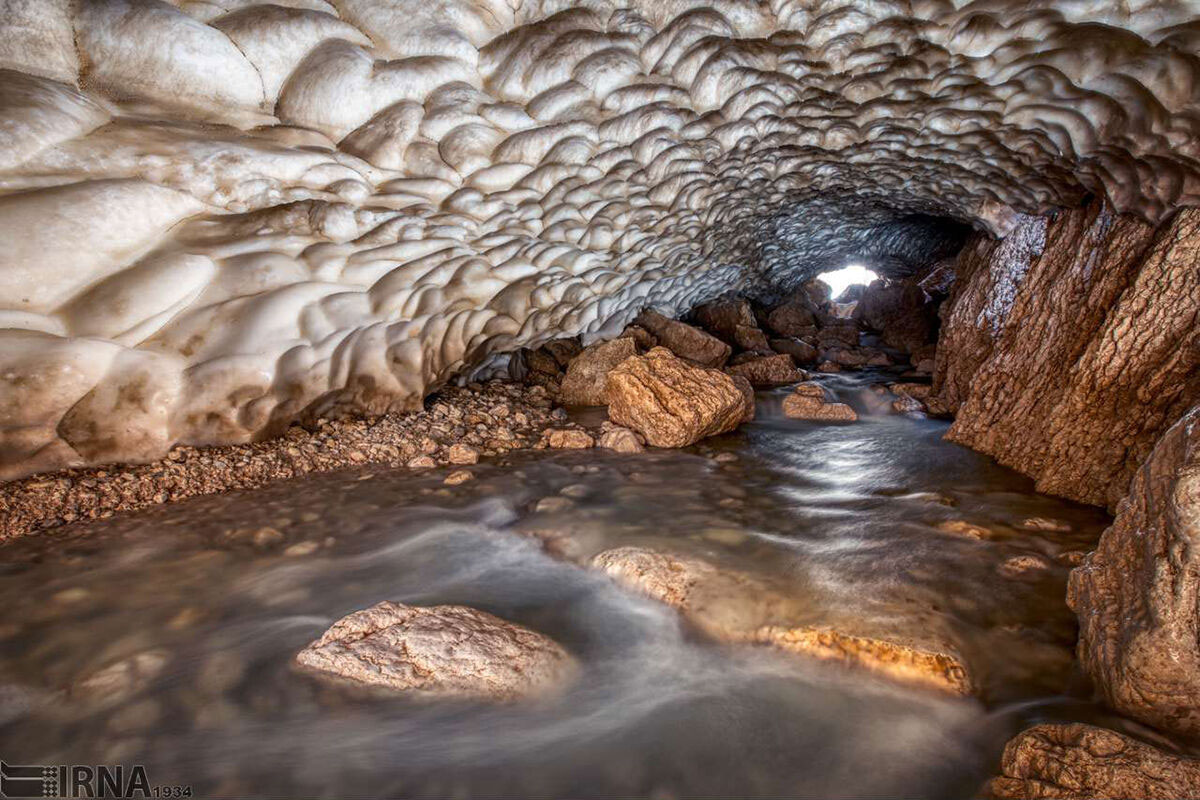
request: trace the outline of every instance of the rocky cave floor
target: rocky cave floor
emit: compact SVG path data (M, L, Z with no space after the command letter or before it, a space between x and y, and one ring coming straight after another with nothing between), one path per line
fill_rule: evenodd
M605 573L620 585L674 609L702 638L727 644L763 646L938 696L974 696L991 705L1041 695L1073 696L1078 709L1022 719L1042 722L1013 738L984 793L998 797L1168 797L1200 793L1200 765L1183 746L1091 706L1073 658L1075 622L1062 600L1066 572L1081 563L1107 521L1097 512L1055 507L1044 517L1017 504L1007 524L980 524L948 493L905 494L943 512L930 525L954 543L1002 542L987 579L1028 592L1015 602L998 589L994 601L1022 607L1000 628L1017 639L964 642L933 625L901 625L874 610L815 624L798 610L794 590L756 563L744 527L770 527L770 509L758 507L736 450L705 438L737 430L766 405L783 417L831 427L859 422L860 413L921 420L951 417L931 394L943 277L935 267L919 279L853 287L835 300L818 281L768 303L737 298L706 304L680 322L646 311L617 338L585 346L575 337L513 354L504 375L491 374L435 392L418 412L367 419L316 419L259 443L207 448L177 446L161 461L37 475L0 486L5 564L15 576L37 561L71 556L93 530L86 522L186 499L276 485L263 502L274 509L289 480L328 471L358 482L415 471L424 477L398 504L428 500L465 506L501 492L498 475L532 472L531 450L561 451L560 474L575 479L527 501L534 514L516 527L555 559ZM346 616L296 656L297 667L343 687L506 702L563 691L581 667L560 643L521 625L463 605L417 606L385 602ZM644 509L662 473L617 465L622 454L659 453L677 447L721 474L706 508L691 508L674 487L662 489L662 500L675 497L696 534L689 543L601 547L594 513L580 510L599 491ZM227 562L229 553L300 560L337 546L303 533L318 514L283 514L234 526L216 504L212 525L183 510L181 519L212 547L189 557ZM160 649L146 649L69 682L68 696L84 704L132 697L169 660ZM129 748L164 712L150 700L125 708L112 733ZM164 624L175 631L190 631L206 613L200 605L181 605ZM66 588L49 598L52 607L92 602L86 590ZM141 516L143 529L171 519L170 507ZM254 793L253 785L232 781L214 788L218 793ZM40 531L37 548L16 551L14 541ZM246 667L216 663L217 683ZM977 652L991 648L1020 653L1010 661ZM19 641L22 626L8 624L3 638ZM615 488L592 473L621 474ZM458 643L452 654L437 643L448 636ZM830 383L842 372L850 383Z

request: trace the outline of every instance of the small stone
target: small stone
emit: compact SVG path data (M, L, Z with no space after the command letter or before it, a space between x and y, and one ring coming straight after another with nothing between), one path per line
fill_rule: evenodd
M596 446L622 453L636 453L643 452L645 448L635 431L628 428L617 426L612 426L601 434Z
M590 488L585 484L580 483L569 485L560 490L560 494L566 497L578 499L586 497L590 494Z
M842 367L838 364L832 361L827 360L818 365L817 370L823 373L837 373L842 371Z
M570 498L559 496L550 496L542 498L536 503L534 508L536 512L543 513L555 513L564 511L574 507L575 503Z
M1024 529L1053 532L1068 532L1072 530L1072 526L1068 523L1064 521L1056 519L1040 517L1031 517L1022 521L1020 527Z
M476 464L479 460L479 452L476 448L460 443L451 446L447 452L447 459L451 464L462 465Z
M806 382L798 385L789 396L784 399L782 406L783 413L789 418L816 421L852 422L858 419L856 412L848 405L827 400L825 390L820 385L813 382Z
M935 527L940 531L958 536L979 540L987 539L991 537L991 531L984 527L970 523L964 520L946 520L938 523Z
M290 557L300 557L310 555L319 549L319 543L311 541L305 541L291 545L283 551L284 555Z
M261 549L267 549L282 543L285 539L284 534L276 528L270 527L263 527L254 531L251 537L252 542L255 547Z
M469 470L457 470L447 475L443 482L445 485L458 485L471 480L476 476Z
M542 441L543 446L555 449L586 449L595 446L595 440L583 430L572 428L548 428L543 432Z
M1050 569L1050 563L1043 557L1031 554L1024 554L1007 558L998 568L998 573L1004 577L1012 579L1035 577Z
M413 458L407 462L407 467L414 469L427 469L436 467L436 462L430 455L423 455Z

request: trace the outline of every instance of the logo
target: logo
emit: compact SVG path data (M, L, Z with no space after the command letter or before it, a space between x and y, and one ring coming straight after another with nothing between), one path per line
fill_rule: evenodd
M0 760L0 798L109 798L124 800L135 798L192 798L191 786L151 785L143 765L12 765Z

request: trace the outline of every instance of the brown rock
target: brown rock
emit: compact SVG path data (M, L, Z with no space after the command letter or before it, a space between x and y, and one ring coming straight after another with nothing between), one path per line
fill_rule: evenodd
M474 479L474 474L469 470L456 470L447 475L442 482L448 485L458 485Z
M895 413L916 416L924 416L925 405L919 400L910 396L903 395L892 402L891 407Z
M772 349L780 353L785 353L791 356L796 364L812 363L816 361L818 353L817 349L807 342L794 338L778 338L769 340Z
M818 371L824 373L837 373L842 371L842 367L835 362L826 360L819 364L817 368Z
M462 465L476 464L479 460L479 451L475 448L465 444L457 443L448 448L447 453L447 459L451 464Z
M801 383L783 402L782 409L785 415L790 418L818 421L857 421L857 413L849 406L842 403L830 402L823 387L813 382Z
M948 436L1034 478L1039 491L1114 508L1159 437L1200 399L1196 352L1200 352L1200 325L1196 325L1196 297L1200 295L1200 272L1195 267L1200 238L1200 210L1185 209L1157 228L1134 216L1116 214L1099 199L1088 206L1063 212L1054 218L1026 218L1002 241L977 236L967 244L957 262L958 279L944 307L933 387L943 409L957 416Z
M734 335L734 344L743 350L752 352L768 354L773 352L765 333L757 327L738 325Z
M644 446L635 431L625 427L611 426L600 435L596 446L622 453L638 453L644 451Z
M631 428L642 434L651 445L658 447L683 447L707 437L732 430L739 425L747 412L745 396L731 378L718 370L693 367L664 348L658 346L644 356L631 357L610 372L608 377L609 417L616 424Z
M560 403L571 406L592 406L607 405L607 397L605 393L605 383L608 372L625 359L638 353L633 338L619 338L611 341L596 343L586 348L572 360L562 381L559 395Z
M970 693L971 683L961 660L947 647L934 648L899 638L869 636L835 630L829 626L797 625L790 621L804 613L798 600L765 576L720 567L702 558L635 547L621 547L596 554L591 564L624 585L675 608L696 627L715 639L735 643L767 645L793 653L869 671L889 679L957 694Z
M897 395L911 397L921 401L925 400L931 395L932 387L928 384L905 382L898 382L887 385L887 389Z
M1079 659L1107 703L1116 710L1161 729L1191 738L1200 737L1200 588L1200 425L1200 409L1194 410L1167 431L1135 477L1127 497L1121 502L1114 523L1104 532L1094 552L1069 576L1068 603L1080 618Z
M766 321L768 328L779 336L788 337L796 337L802 335L812 326L816 323L815 309L807 297L798 294L788 301L774 308L768 313Z
M733 379L735 385L743 395L745 406L745 410L741 420L743 424L754 420L756 412L757 401L754 388L746 378L738 375L729 376Z
M543 433L542 442L543 446L553 449L586 449L595 446L595 441L586 431L576 428L548 428Z
M561 689L577 671L575 661L555 642L541 634L478 610L460 606L415 607L386 601L344 617L296 656L296 662L303 669L353 684L424 695L466 697L496 701L514 700Z
M870 328L880 332L885 345L909 352L925 344L932 338L934 330L935 311L921 287L911 281L893 283L877 280L870 284L859 301L854 313L855 318Z
M791 357L785 354L756 357L726 368L728 374L744 377L753 386L769 386L792 383L804 380L806 376L803 371L797 369Z
M637 323L646 329L657 339L660 346L664 347L680 357L705 367L721 367L728 359L732 351L730 347L719 339L693 326L671 319L652 311L645 311L637 318Z
M947 520L938 523L935 527L940 531L954 535L972 539L981 540L991 538L992 532L985 527L970 523L964 520Z
M1123 800L1128 798L1175 800L1200 796L1200 761L1163 750L1114 731L1079 723L1064 724L1041 724L1023 732L1009 742L1004 751L1000 775L991 781L988 794L996 798L1054 798L1058 800Z
M748 327L757 330L757 321L749 303L742 298L705 304L696 308L693 313L696 322L706 330L729 344L737 344L736 338L739 327Z
M658 345L658 339L647 330L639 325L631 324L625 328L620 337L632 339L635 343L639 352L644 352Z

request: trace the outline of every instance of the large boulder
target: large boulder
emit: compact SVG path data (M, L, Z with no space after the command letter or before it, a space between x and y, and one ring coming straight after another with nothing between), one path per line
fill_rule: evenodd
M887 283L880 279L871 283L860 299L854 313L855 318L870 328L881 332L884 344L901 350L910 351L928 343L933 336L935 328L935 309L922 289L913 282Z
M787 301L771 310L768 314L766 320L767 327L779 336L788 337L802 336L809 332L817 323L817 313L811 301L805 293L799 293Z
M857 420L857 413L848 405L832 401L828 393L819 383L809 381L797 385L791 394L783 400L782 410L788 418L818 421L852 422Z
M791 357L785 353L766 356L756 356L741 360L725 369L728 374L745 378L753 387L770 386L794 383L804 380L807 375L796 367Z
M770 346L775 352L789 354L796 364L805 364L816 363L818 356L818 351L816 347L809 343L800 339L789 337L784 338L774 338L769 341Z
M476 609L460 606L415 607L386 601L344 617L295 657L300 668L350 684L401 692L505 701L541 694L561 688L576 673L576 662L564 649L548 637Z
M738 344L737 339L738 329L742 327L757 328L757 322L753 311L748 301L741 299L713 302L697 307L693 313L694 319L702 328L732 345Z
M1168 752L1114 731L1079 723L1064 724L1041 724L1023 732L1008 743L1003 756L1000 775L991 781L988 792L992 797L1025 800L1033 798L1053 798L1057 800L1123 800L1129 798L1168 800L1200 797L1200 761Z
M731 347L717 338L693 326L674 320L652 311L644 311L636 320L637 324L656 338L659 345L666 348L678 356L705 367L721 367L726 363L732 351Z
M1197 406L1165 433L1133 480L1128 496L1120 503L1114 522L1103 534L1095 551L1069 576L1068 603L1080 618L1079 658L1107 703L1117 711L1169 732L1193 738L1200 737L1200 465L1200 410Z
M596 343L586 348L570 362L566 373L561 382L559 401L567 406L598 406L607 404L606 380L608 372L621 362L638 352L635 341L631 338L619 338L611 341Z
M658 447L683 447L707 437L734 430L748 414L746 397L731 377L718 370L700 368L687 363L664 347L656 347L645 355L630 357L608 373L609 419L616 424L631 428L642 434L649 444Z
M626 587L673 607L698 629L718 641L769 646L794 654L866 671L894 681L953 694L969 694L973 688L965 666L952 647L943 642L918 642L907 637L801 622L807 611L797 593L770 577L721 566L698 556L630 546L603 551L592 558L592 565Z

